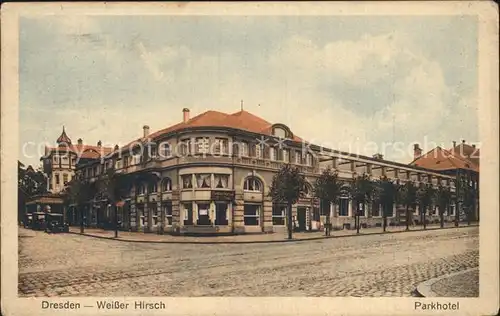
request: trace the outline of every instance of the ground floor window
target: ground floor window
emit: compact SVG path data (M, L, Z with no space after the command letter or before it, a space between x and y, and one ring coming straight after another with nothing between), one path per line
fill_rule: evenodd
M348 216L348 206L349 200L346 198L341 198L339 202L339 216Z
M193 210L192 203L185 203L182 205L183 209L183 221L184 225L193 225Z
M312 213L311 220L314 221L320 221L320 209L318 207L314 207L312 211Z
M157 204L151 204L150 206L151 210L150 210L152 218L152 225L156 226L157 225L158 225L160 218L160 213L158 209Z
M260 221L261 205L257 204L244 204L244 225L247 226L258 226Z
M386 217L393 217L394 215L394 205L392 204L388 205L384 205L386 206L382 205L381 208L383 209L385 208Z
M163 211L165 215L165 225L170 226L172 225L172 204L170 203L164 203L163 206Z
M357 211L360 217L361 216L366 217L366 204L364 203L360 203L356 204L358 205Z
M452 203L449 207L449 215L451 216L455 216L455 205L453 204Z
M146 226L147 224L147 218L144 211L145 210L144 205L140 204L138 205L137 206L137 211L139 216L139 220L140 226Z
M439 207L437 206L435 206L433 207L434 211L434 215L437 215L435 216L439 215Z
M209 214L210 208L210 204L207 202L203 203L197 203L198 216L197 225L211 225L211 222Z
M381 206L379 203L375 202L373 202L371 208L372 206L372 216L374 217L378 217L380 216L380 212Z
M228 225L228 218L227 214L228 210L228 203L220 202L215 202L216 210L216 215L215 224L218 225Z
M272 214L272 219L273 225L277 226L281 226L285 225L285 219L287 206L285 205L273 205Z
M322 216L326 216L330 214L330 203L328 201L322 200L320 202L320 215Z

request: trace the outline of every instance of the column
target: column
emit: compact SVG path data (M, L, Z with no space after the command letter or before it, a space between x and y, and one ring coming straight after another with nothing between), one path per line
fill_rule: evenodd
M262 206L262 210L261 210L263 214L262 219L263 217L263 231L266 232L272 232L273 230L272 215L272 208L273 204L271 198L266 196L264 199Z
M240 191L236 191L235 196L235 204L233 208L233 231L236 233L240 233L244 232L244 217L243 219L244 211L244 200L243 193Z

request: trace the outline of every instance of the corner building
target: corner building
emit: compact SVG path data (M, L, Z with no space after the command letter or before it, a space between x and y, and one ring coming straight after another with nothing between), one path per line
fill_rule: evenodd
M268 195L274 174L285 164L289 163L300 168L308 181L306 197L293 206L294 227L300 231L322 229L325 216L330 211L334 227L343 228L353 226L352 202L345 198L337 208L313 199L313 185L317 176L327 167L331 167L339 172L339 176L350 182L357 174L368 173L374 178L385 175L407 181L415 178L423 182L430 181L436 185L441 180L443 184L454 187L453 178L430 170L383 160L380 156L366 157L325 149L304 142L283 124L272 124L244 110L231 114L209 111L191 118L189 109L183 109L183 122L150 134L148 125L143 127L143 136L121 148L116 147L110 154L78 166L76 172L91 182L97 182L100 175L110 168L130 178L130 196L116 210L121 229L135 231L181 234L253 233L277 232L286 230L286 206L273 203ZM88 203L86 220L88 225L102 226L113 222L111 206L97 197ZM362 208L365 212L362 220L363 226L378 226L382 221L379 206L367 206ZM395 205L393 215L389 220L395 222L400 219ZM72 210L73 218L77 219L76 211Z

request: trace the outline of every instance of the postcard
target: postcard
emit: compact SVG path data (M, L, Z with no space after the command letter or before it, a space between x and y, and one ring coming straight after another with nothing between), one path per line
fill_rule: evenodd
M1 153L2 315L410 315L495 315L499 311L498 92L498 7L491 2L350 2L31 3L2 5Z

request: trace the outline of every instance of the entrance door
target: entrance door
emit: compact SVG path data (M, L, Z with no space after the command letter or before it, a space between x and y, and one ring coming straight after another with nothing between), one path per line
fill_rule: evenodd
M306 229L306 208L304 207L300 207L298 208L297 209L297 215L298 227L298 231L305 231Z
M197 225L211 225L211 223L209 215L209 211L210 205L208 204L200 204L202 203L198 204L198 220Z

